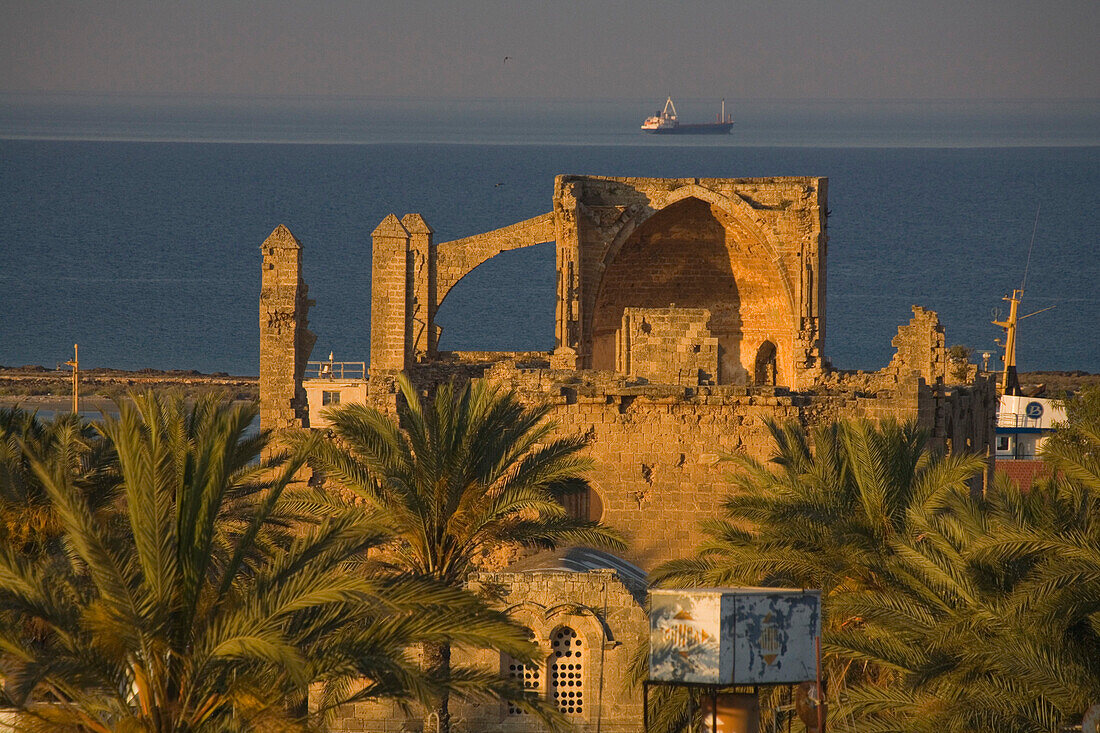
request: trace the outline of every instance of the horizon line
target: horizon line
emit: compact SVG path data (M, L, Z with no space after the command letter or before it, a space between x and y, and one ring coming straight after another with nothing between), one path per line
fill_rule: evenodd
M239 92L104 91L82 90L0 90L0 97L75 97L104 99L135 98L184 100L256 100L330 102L525 102L540 101L551 104L560 103L622 103L651 102L655 97L551 97L533 96L482 97L439 95L434 96L412 95L408 96L343 94L258 94ZM864 103L899 104L918 103L994 104L1046 103L1051 104L1100 104L1100 97L788 97L744 97L715 95L705 97L685 96L680 99L690 102L708 102L717 99L740 102L793 104Z

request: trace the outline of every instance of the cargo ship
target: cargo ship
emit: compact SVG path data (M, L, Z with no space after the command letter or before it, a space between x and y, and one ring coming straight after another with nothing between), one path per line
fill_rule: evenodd
M641 131L660 134L728 134L733 124L732 117L727 117L725 112L723 99L718 121L711 123L680 124L676 109L670 96L666 102L664 109L647 118L641 126Z

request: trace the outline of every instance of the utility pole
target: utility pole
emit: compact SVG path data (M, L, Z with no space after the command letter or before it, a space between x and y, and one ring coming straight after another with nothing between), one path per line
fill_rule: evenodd
M73 414L79 414L79 372L78 349L78 344L74 344L74 356L72 360L66 362L72 369L72 410Z

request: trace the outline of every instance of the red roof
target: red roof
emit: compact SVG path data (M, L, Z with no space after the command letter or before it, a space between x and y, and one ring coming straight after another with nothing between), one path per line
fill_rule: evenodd
M995 470L1004 473L1019 487L1024 490L1028 489L1036 478L1050 476L1050 468L1041 460L1015 459L1009 460L995 460Z

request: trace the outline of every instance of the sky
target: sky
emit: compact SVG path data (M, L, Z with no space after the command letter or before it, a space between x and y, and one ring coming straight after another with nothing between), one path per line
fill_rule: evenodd
M798 100L1032 100L1100 99L1100 3L1096 0L1021 0L925 2L834 0L609 1L535 0L156 0L0 0L0 93L59 92L126 94L482 99L643 99L663 97Z

